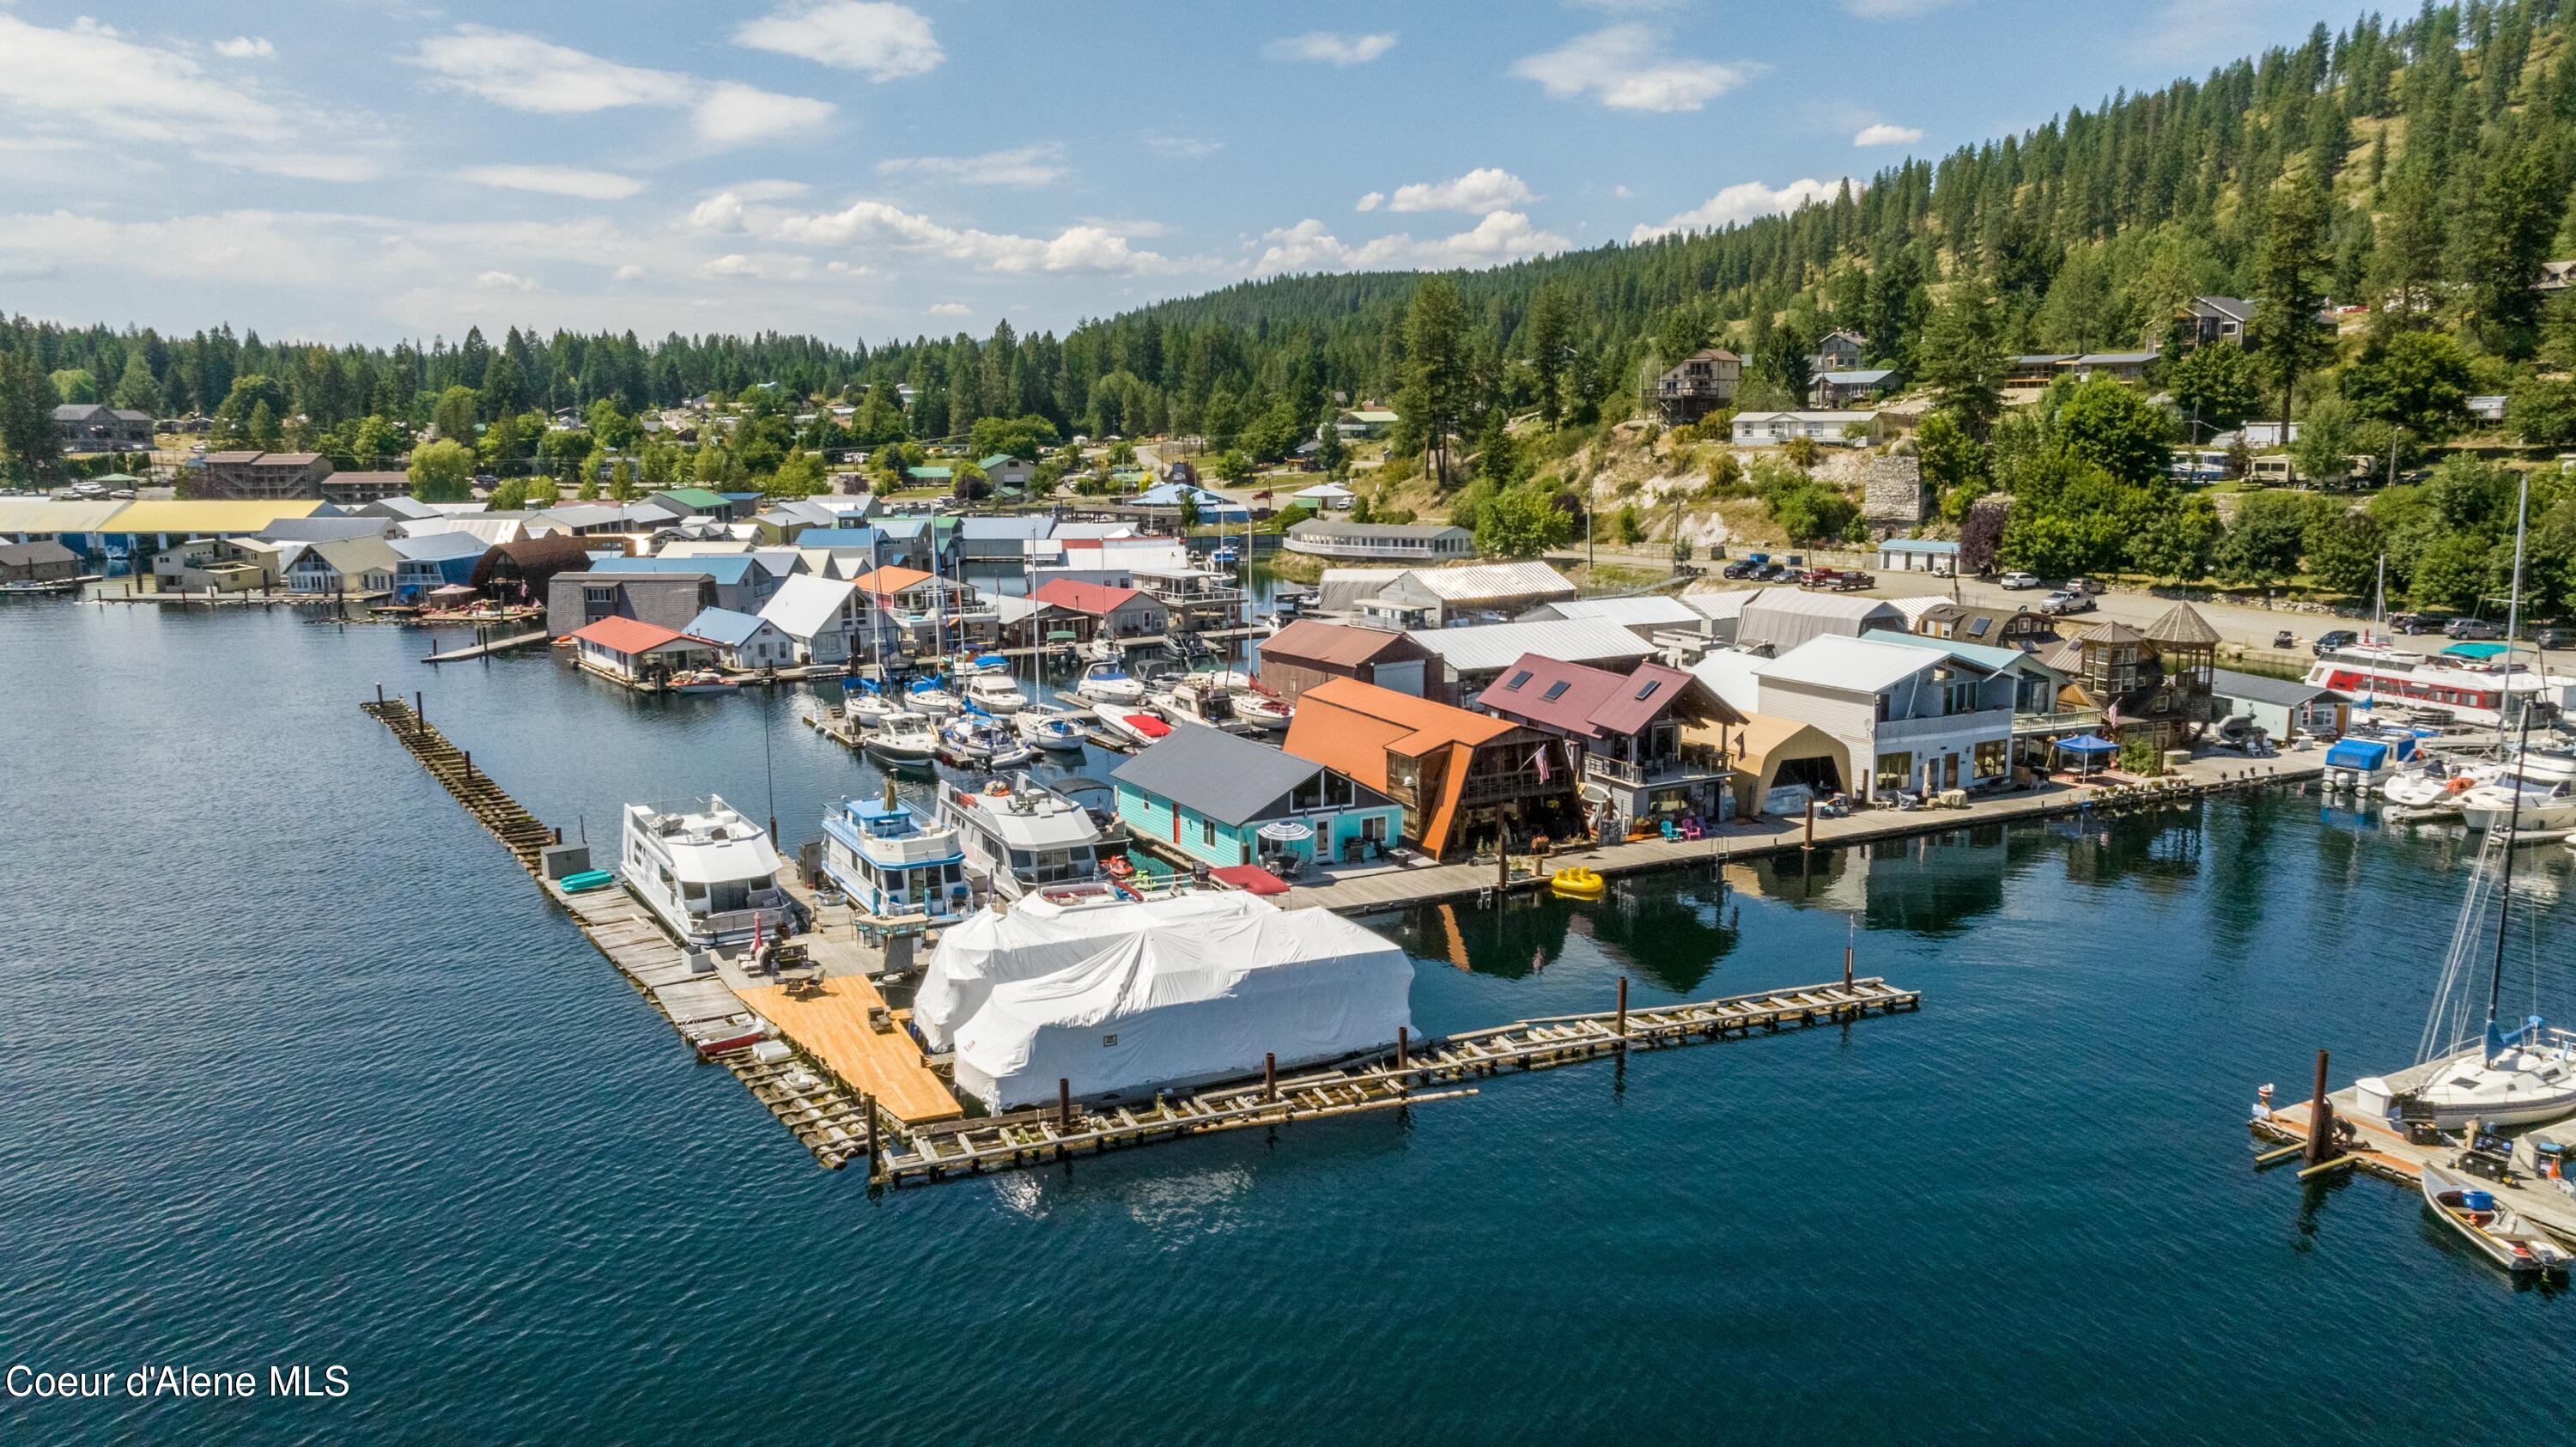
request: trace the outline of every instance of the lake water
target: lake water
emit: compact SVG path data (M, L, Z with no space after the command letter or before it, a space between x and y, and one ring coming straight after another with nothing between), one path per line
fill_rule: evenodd
M342 1400L0 1402L0 1441L1553 1442L2422 1442L2536 1438L2520 1394L2565 1395L2576 1367L2564 1293L2516 1289L2442 1240L2401 1188L2365 1179L2303 1192L2285 1173L2254 1176L2243 1122L2257 1083L2302 1093L2316 1046L2335 1049L2338 1080L2409 1058L2468 859L2456 838L2396 834L2285 792L2098 825L2039 824L1632 884L1597 906L1531 901L1374 919L1417 957L1416 1028L1433 1032L1608 1004L1623 972L1640 1004L1831 978L1851 937L1863 969L1927 993L1921 1014L1517 1078L1411 1112L1184 1144L980 1182L874 1197L856 1174L823 1172L724 1071L701 1066L557 909L356 704L376 686L427 693L429 716L544 819L599 833L623 801L719 792L804 839L828 798L877 787L870 767L791 720L811 694L640 701L534 655L432 671L418 631L55 602L0 607L0 815L16 877L0 899L0 1358L51 1371L346 1369ZM2576 995L2563 944L2565 850L2532 853L2533 957L2554 1000Z

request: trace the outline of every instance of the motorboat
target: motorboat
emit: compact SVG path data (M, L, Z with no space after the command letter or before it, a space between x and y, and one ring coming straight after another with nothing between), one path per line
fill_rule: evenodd
M852 723L863 730L879 728L890 716L903 711L874 684L869 682L861 691L845 696L843 708L844 716Z
M1056 751L1080 751L1087 739L1086 730L1072 718L1060 712L1033 706L1024 709L1012 719L1014 729L1022 739L1037 748Z
M959 699L933 679L921 679L910 685L906 693L906 705L911 710L930 715L943 717L957 713L960 707Z
M668 684L672 692L683 694L711 694L732 691L739 686L737 681L712 669L698 669L674 675Z
M2323 784L2327 789L2340 792L2372 792L2416 757L2418 739L2412 732L2393 730L2374 735L2353 735L2340 739L2328 749L2324 766Z
M1208 560L1211 567L1230 568L1240 565L1242 558L1240 551L1229 542L1212 550Z
M1232 701L1238 717L1263 732L1284 732L1293 720L1293 706L1273 696L1256 691L1242 691L1233 694Z
M1148 746L1170 735L1173 725L1150 713L1123 708L1112 707L1100 710L1097 715L1102 728L1111 735L1141 746Z
M897 710L884 715L877 729L866 738L865 747L870 754L898 763L927 763L934 759L939 746L939 736L929 716L907 710Z
M2488 782L2469 789L2459 797L2463 820L2472 829L2489 829L2505 823L2509 814L2515 831L2530 833L2564 830L2576 826L2576 758L2556 750L2526 750L2509 761Z
M988 894L1010 899L1053 885L1097 882L1102 878L1097 851L1106 839L1090 812L1072 799L1021 774L993 780L979 790L941 789L938 820L958 830L971 873L984 882Z
M624 809L618 872L629 888L684 944L707 947L748 941L764 929L770 935L795 932L803 917L802 907L778 884L783 862L765 831L719 797L713 796L669 811L632 803Z
M1249 733L1256 727L1236 714L1231 694L1209 674L1185 675L1173 681L1168 689L1149 696L1152 703L1169 721L1191 723L1232 733Z
M968 679L979 676L992 675L1008 676L1012 668L1006 656L997 653L961 654L950 661L949 672L953 679Z
M1145 698L1145 688L1120 666L1112 663L1096 663L1086 669L1073 690L1079 696L1101 704L1122 705L1141 704Z
M2487 1258L2515 1275L2565 1275L2576 1256L2501 1202L2485 1182L2459 1175L2429 1162L2421 1166L2420 1185L2427 1206Z
M2564 710L2576 705L2576 678L2541 673L2527 666L2488 658L2421 654L2373 639L2321 652L2303 680L2311 686L2333 689L2375 709L2437 712L2464 726L2491 728L2515 723L2521 711L2517 699L2532 699Z
M2494 778L2500 766L2490 763L2459 763L2430 755L2419 769L2392 774L2379 785L2381 799L2415 819L2460 816L2462 794Z
M1033 757L1032 750L1006 725L986 714L968 712L950 721L940 730L940 750L951 760L971 767L994 768L1010 767L1029 762Z
M1008 673L979 673L964 679L963 696L966 702L991 715L1003 716L1019 712L1027 703L1026 697Z
M1081 656L1094 661L1108 663L1118 663L1124 659L1124 651L1111 635L1103 633L1096 636L1083 647Z
M861 913L882 918L918 917L929 924L949 924L972 913L971 889L958 832L953 826L928 823L897 799L893 780L887 779L881 797L871 800L842 799L824 812L821 870Z
M766 1020L756 1014L744 1012L709 1021L694 1022L682 1028L682 1032L702 1059L749 1048L770 1037L772 1028Z

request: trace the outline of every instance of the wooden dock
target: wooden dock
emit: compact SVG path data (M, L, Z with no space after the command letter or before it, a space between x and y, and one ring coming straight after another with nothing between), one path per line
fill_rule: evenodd
M559 831L551 830L473 766L470 753L456 747L422 717L414 705L380 695L375 701L361 704L361 709L385 725L440 783L533 874L540 873L542 849L561 840Z
M445 652L434 651L422 658L421 662L433 665L486 657L547 641L550 635L541 628L537 630L505 638L496 639Z
M2350 1087L2328 1094L2334 1121L2353 1127L2352 1143L2328 1153L2355 1168L2404 1185L2410 1207L2420 1202L2420 1169L2429 1163L2449 1169L2460 1148L2454 1145L2417 1146L2388 1122L2356 1112L2356 1092ZM2497 1193L2499 1202L2572 1247L2576 1247L2576 1193L2565 1189L2569 1183L2530 1176L2527 1164L2507 1182L2479 1182ZM2268 1143L2305 1143L2310 1133L2312 1103L2303 1101L2273 1110L2269 1118L2252 1121L2253 1135ZM2399 1091L2415 1087L2448 1061L2391 1073L2385 1078ZM2538 1126L2522 1132L2518 1139L2535 1134L2550 1139L2576 1142L2576 1131L2563 1124ZM2517 1163L2524 1162L2524 1152L2516 1150Z
M1625 1008L1532 1020L1400 1044L1392 1052L1329 1070L1280 1079L1251 1078L1141 1103L1075 1103L918 1129L890 1139L872 1166L871 1179L891 1185L930 1184L1248 1127L1271 1127L1475 1095L1469 1080L1621 1057L1633 1049L1670 1049L1920 1009L1920 995L1871 977L1631 1011Z
M966 1113L943 1079L930 1069L902 1021L864 975L840 975L808 985L766 985L742 989L741 999L847 1086L874 1100L881 1111L903 1127L914 1127L958 1119ZM883 1010L890 1028L877 1030L871 1015Z

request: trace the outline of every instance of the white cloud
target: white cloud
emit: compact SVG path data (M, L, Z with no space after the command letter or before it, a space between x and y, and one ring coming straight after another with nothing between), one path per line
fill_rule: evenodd
M1398 37L1393 32L1350 35L1327 31L1317 31L1270 40L1261 47L1261 55L1274 61L1319 62L1345 67L1366 63L1381 57L1396 45Z
M57 127L77 118L78 127L130 140L203 142L212 137L266 141L286 140L293 132L283 112L251 89L211 78L196 61L176 52L128 42L111 29L83 19L64 29L41 28L0 10L0 54L9 58L0 68L0 106L41 127Z
M1377 209L1386 199L1383 192L1372 190L1362 195L1355 204L1354 209L1359 212L1367 212Z
M1804 177L1776 190L1762 182L1747 182L1727 187L1697 207L1670 218L1658 225L1640 224L1631 231L1631 242L1643 242L1678 232L1715 230L1764 215L1786 212L1806 203L1831 199L1846 180L1824 181Z
M293 179L354 183L375 180L385 174L385 165L374 157L362 155L246 149L227 153L198 152L198 159L249 171Z
M524 34L465 24L452 33L423 40L409 62L431 73L433 83L518 111L543 114L584 114L627 107L688 108L696 136L716 146L749 142L823 124L837 112L829 102L771 93L734 81L707 82L685 74L624 65Z
M1667 13L1685 8L1689 0L1567 0L1570 4L1601 11L1626 14Z
M705 263L699 269L702 276L713 278L738 278L768 281L792 281L808 279L812 271L811 257L776 253L747 254L730 253Z
M1842 0L1843 8L1853 15L1865 19L1902 19L1923 16L1959 4L1962 0Z
M612 280L616 282L626 282L639 279L646 274L646 269L640 265L630 263L618 267L612 274Z
M930 156L881 160L876 167L881 174L911 174L968 184L1030 187L1048 185L1071 174L1063 162L1065 148L1062 143L1048 142L964 157Z
M219 56L235 59L261 59L272 58L275 54L275 48L272 42L264 37L238 36L232 39L216 41L212 47Z
M1630 199L1634 194L1626 184L1616 184L1613 189L1614 196L1620 199Z
M2126 48L2132 57L2146 63L2190 63L2205 57L2233 56L2277 38L2285 0L2162 0L2148 14Z
M1695 111L1763 71L1764 67L1754 62L1725 63L1668 55L1656 30L1634 22L1613 25L1574 39L1560 48L1517 60L1509 70L1514 76L1537 81L1550 96L1564 100L1587 95L1609 108L1663 112Z
M1388 209L1397 212L1454 211L1482 214L1513 208L1539 199L1518 176L1498 168L1477 168L1451 180L1435 183L1416 183L1400 186L1393 194Z
M1165 156L1188 159L1202 158L1223 149L1222 141L1158 132L1141 133L1141 139L1148 149Z
M732 193L719 193L694 207L687 218L691 229L722 234L743 233L807 245L876 246L941 255L992 271L1017 274L1034 273L1130 274L1176 270L1174 262L1152 251L1133 249L1124 235L1093 223L1066 227L1052 237L1031 237L951 226L879 201L858 201L837 212L797 213L748 202Z
M624 199L645 189L642 180L614 173L558 165L491 165L466 168L455 173L459 179L483 186L535 192L602 201Z
M972 315L972 308L962 303L944 302L932 305L926 309L926 315L949 317Z
M534 291L538 283L506 271L494 269L483 271L475 277L474 284L478 289L488 291Z
M784 179L758 179L734 184L722 189L745 202L765 202L797 198L809 194L813 188L806 182Z
M1908 145L1920 142L1925 134L1921 128L1885 123L1867 125L1855 134L1852 144L1857 148L1891 145Z
M717 145L742 144L820 127L832 119L837 108L829 102L768 92L741 83L718 82L699 99L692 111L693 130L703 139Z
M1397 233L1352 246L1332 235L1319 220L1308 218L1293 226L1266 232L1261 240L1271 243L1253 263L1257 272L1320 270L1435 269L1488 266L1570 248L1571 243L1563 236L1533 228L1524 213L1499 210L1482 218L1474 228L1448 237L1417 239L1407 233Z
M735 45L780 53L863 74L872 81L881 82L928 73L945 59L928 19L905 5L864 0L819 0L815 3L785 5L767 16L743 23L731 36Z

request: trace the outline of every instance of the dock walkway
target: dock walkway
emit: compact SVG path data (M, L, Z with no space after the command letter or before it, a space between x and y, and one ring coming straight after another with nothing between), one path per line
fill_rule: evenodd
M481 658L532 645L546 642L549 636L545 630L541 628L534 631L492 640L445 652L434 651L424 656L421 661L433 665Z
M2329 1093L2335 1121L2355 1127L2356 1144L2339 1154L2351 1156L2356 1167L2419 1191L2422 1166L2430 1163L2447 1168L2458 1147L2416 1145L2389 1123L2358 1113L2355 1089L2350 1087ZM2535 1178L2517 1172L2512 1181L2479 1183L2497 1192L2499 1201L2570 1246L2576 1246L2576 1194L2565 1189L2566 1182ZM2303 1101L2276 1109L2269 1118L2253 1121L2254 1134L2273 1142L2305 1142L2310 1134L2311 1102ZM2449 1063L2445 1061L2389 1074L2386 1078L2395 1089L2406 1090ZM2535 1128L2553 1138L2564 1138L2564 1126Z
M1547 872L1559 863L1578 863L1606 876L1716 861L1738 861L1805 848L1804 822L1795 819L1732 823L1699 840L1650 839L1626 844L1558 847L1539 870L1520 869L1505 880L1494 860L1418 866L1383 865L1362 869L1327 868L1321 884L1299 882L1276 902L1287 908L1323 908L1342 913L1360 913L1480 896L1493 889L1534 890L1547 888ZM2195 760L2178 770L2172 787L2144 794L2105 799L2100 790L2056 784L1973 801L1961 809L1875 809L1814 821L1814 847L1836 847L2086 811L2162 807L2222 792L2304 782L2323 774L2322 755L2251 760L2224 756Z

